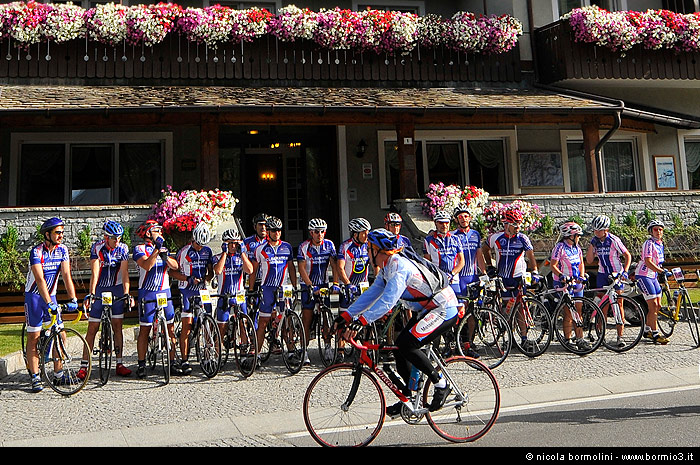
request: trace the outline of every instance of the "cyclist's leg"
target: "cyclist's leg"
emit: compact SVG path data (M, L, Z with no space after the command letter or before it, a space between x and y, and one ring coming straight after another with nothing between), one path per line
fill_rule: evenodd
M307 336L307 346L312 338L310 335L310 331L313 318L313 310L315 306L315 301L312 297L311 290L307 285L303 284L301 286L301 317L305 333Z
M37 350L37 345L39 341L43 323L48 315L47 307L40 295L31 293L25 293L25 318L27 330L27 343L26 347L27 355L27 368L30 375L30 382L32 382L33 390L37 392L41 390L41 381L39 377L40 367L39 354Z
M180 338L179 342L181 354L182 364L188 363L189 353L190 348L189 345L189 338L193 322L193 316L190 298L198 294L198 292L185 289L181 289L183 300L183 306L181 314L181 320L182 324Z
M258 347L261 351L264 342L266 329L271 318L274 304L275 294L275 289L267 286L261 286L262 295L259 301L258 316L258 324L256 332Z

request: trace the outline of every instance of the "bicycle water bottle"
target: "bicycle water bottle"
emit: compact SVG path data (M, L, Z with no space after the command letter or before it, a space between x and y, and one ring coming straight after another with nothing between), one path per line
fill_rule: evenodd
M414 366L412 366L411 372L409 380L409 386L408 386L411 391L417 391L419 388L419 384L421 371Z

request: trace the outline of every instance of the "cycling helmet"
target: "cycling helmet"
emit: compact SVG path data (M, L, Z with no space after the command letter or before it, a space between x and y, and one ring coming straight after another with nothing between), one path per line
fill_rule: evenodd
M647 228L648 233L651 233L652 228L657 226L663 228L661 229L665 228L665 226L663 222L659 220L654 220L656 219L652 220L648 223Z
M367 219L361 218L356 218L349 221L348 227L351 232L357 232L368 231L371 229L371 225Z
M471 212L466 204L459 204L455 209L453 212L453 216L456 218L459 214L464 213L468 213L471 217Z
M140 238L145 239L148 232L152 229L157 228L161 228L160 224L154 220L148 220L137 228L136 233Z
M444 210L439 210L441 211L437 211L433 219L435 223L440 222L448 222L448 224L451 220L451 218L448 212Z
M209 226L205 223L201 223L196 226L192 232L192 237L195 242L200 245L203 246L209 243L212 237L212 234Z
M43 235L44 233L52 231L55 227L61 226L65 226L64 221L59 218L55 217L47 220L43 223L40 229L40 233Z
M582 229L577 223L573 222L566 222L560 226L560 236L564 238L571 237L577 235L582 235Z
M121 236L124 234L124 230L120 223L111 220L104 223L103 228L104 233L111 236Z
M402 218L398 213L392 212L390 212L386 214L385 219L384 218L385 223L402 223Z
M610 218L604 215L597 215L591 223L591 227L596 231L604 230L610 228L611 222Z
M267 229L270 230L282 230L283 226L282 220L276 217L267 217L266 223L267 225Z
M241 240L241 236L238 230L234 228L230 229L228 229L223 232L221 238L223 242L230 241L230 240L237 241Z
M385 251L395 251L401 248L399 244L397 236L385 229L381 228L372 230L368 234L368 242L380 250Z
M268 217L269 216L263 213L257 213L253 218L252 223L253 221L253 226L255 226L260 223L266 223Z
M502 222L505 224L518 224L522 223L523 219L522 213L518 210L507 210L503 215Z
M309 220L308 225L308 229L311 230L320 230L324 231L327 229L327 225L326 221L320 218L314 218Z

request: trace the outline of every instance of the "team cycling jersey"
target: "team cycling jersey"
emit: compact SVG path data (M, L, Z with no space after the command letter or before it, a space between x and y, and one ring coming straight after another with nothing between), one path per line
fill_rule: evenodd
M255 251L258 246L266 242L268 240L265 238L259 238L256 234L252 234L254 235L244 238L243 243L243 250L247 253L249 260L253 261L255 258ZM261 271L259 268L256 278L256 282L260 283L261 279Z
M561 240L555 246L551 255L551 261L558 261L558 267L562 274L560 275L553 272L553 279L556 281L560 281L562 276L571 277L580 277L580 266L583 261L583 256L582 251L577 244L570 245Z
M662 241L657 241L656 239L650 238L643 244L641 256L634 275L638 277L657 278L657 272L646 266L645 262L646 258L651 258L651 260L661 268L664 262L664 246Z
M328 282L327 274L329 265L332 258L336 256L336 250L332 241L325 239L320 245L316 246L312 244L311 240L304 241L298 248L297 261L304 261L305 269L313 285L322 285Z
M218 286L218 294L222 295L227 294L233 295L245 292L243 284L244 284L243 260L239 254L227 254L222 272L217 276ZM220 259L221 255L215 257L216 263Z
M169 290L170 286L168 272L168 267L159 256L153 267L147 271L139 266L139 290L152 291ZM133 258L137 263L140 258L144 258L148 259L154 251L155 246L149 243L137 245L134 249Z
M365 324L375 321L390 311L400 299L404 299L403 304L417 314L419 319L428 313L439 308L444 314L444 321L457 315L457 299L452 288L448 286L434 294L431 287L415 264L410 260L396 253L390 257L372 284L347 310L350 315L359 318Z
M280 241L278 245L274 246L269 243L269 241L266 241L256 248L254 259L259 265L259 270L262 270L261 277L261 285L267 287L278 287L286 283L289 278L288 262L294 258L292 246L288 242Z
M96 287L102 288L123 285L121 270L124 261L128 260L129 256L128 245L119 242L115 248L110 249L106 240L101 240L94 243L91 249L90 260L99 260L99 269Z
M197 278L201 281L198 283L188 283L188 281L179 281L179 288L194 291L204 289L206 284L205 281L208 266L214 264L213 252L210 247L204 246L198 251L190 244L180 249L176 256L176 260L182 273L189 277Z
M594 249L599 262L598 273L602 273L606 277L614 273L623 271L624 268L621 257L629 251L622 242L620 238L608 232L606 237L602 240L595 236L589 241Z
M31 249L29 257L29 263L30 269L27 274L27 279L25 287L25 293L39 294L37 283L31 270L31 266L40 264L42 268L49 295L53 296L56 294L57 284L62 262L69 260L69 252L67 247L63 244L57 245L51 253L43 242Z
M345 275L347 276L351 284L357 286L361 283L367 281L368 273L368 268L369 258L367 244L361 244L356 242L351 238L342 243L338 250L337 259L345 261L344 266Z
M533 249L531 242L527 236L521 233L508 237L504 231L490 235L487 241L488 245L496 254L497 272L498 276L505 278L520 278L527 269L525 261L525 252Z
M465 265L460 271L459 275L469 277L478 275L478 270L476 260L476 255L481 245L481 237L478 231L471 229L465 231L458 229L452 232L452 235L460 240L462 250L465 260Z
M457 260L457 255L462 252L462 243L460 239L449 232L443 236L435 232L426 236L423 245L423 253L428 255L432 263L436 264L442 270L447 273L452 274ZM455 284L459 282L459 276L453 276L451 283Z

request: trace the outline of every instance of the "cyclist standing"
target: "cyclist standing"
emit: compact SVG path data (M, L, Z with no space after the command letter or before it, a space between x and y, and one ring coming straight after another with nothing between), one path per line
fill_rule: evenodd
M40 392L43 388L39 373L39 355L37 351L37 343L39 339L43 323L52 320L49 311L56 311L58 307L56 296L59 273L62 278L70 301L68 305L68 311L76 311L78 307L75 289L71 274L68 248L63 244L65 223L59 218L54 217L45 221L40 228L40 233L43 239L41 243L32 248L29 254L29 267L24 294L24 303L27 332L27 366L30 376L32 392ZM60 369L56 374L56 382L61 382L62 376ZM63 325L59 314L57 322Z
M170 299L171 295L168 270L178 270L177 261L168 255L168 250L164 245L164 239L162 233L162 226L153 220L148 220L137 229L136 234L145 241L134 248L133 257L139 268L139 283L138 298L139 302L146 300L153 301L144 305L139 314L140 329L137 341L138 364L137 373L138 378L144 378L146 373L146 354L150 330L157 310L156 298L158 293L164 293ZM176 339L173 331L174 311L172 301L168 300L165 312L169 336L172 340ZM170 359L171 373L176 374L181 374L180 369L174 365L175 352L174 343L171 347Z
M611 223L610 218L604 215L597 215L591 223L594 235L587 250L586 261L588 264L592 264L597 256L598 262L598 270L596 280L596 288L600 289L609 284L608 280L609 276L615 273L620 273L624 279L627 279L632 257L630 253L619 237L609 232ZM617 325L617 346L621 348L625 345L622 336L624 325ZM618 299L618 304L623 321L624 321L624 299ZM621 286L616 292L622 294ZM598 297L602 296L601 292Z
M349 306L354 298L358 293L358 286L363 282L368 281L368 272L369 260L367 244L367 236L371 227L369 221L363 218L355 218L349 221L348 227L350 231L351 237L344 241L338 249L337 262L338 275L341 284L344 284L346 292L341 293L339 304L340 310L346 310Z
M170 275L179 280L179 287L183 300L183 306L181 316L182 325L180 337L180 345L182 361L179 368L183 375L191 374L192 369L188 362L189 352L189 336L191 331L193 320L192 304L191 299L199 294L200 290L206 289L206 284L213 276L214 253L207 245L210 241L212 236L209 226L205 223L200 223L193 229L191 242L180 249L176 255L176 260L179 266L178 270L171 270ZM211 314L211 308L206 308L207 312ZM211 307L211 303L205 305Z
M266 241L267 237L267 221L269 215L262 213L258 213L253 218L254 233L243 239L243 251L247 254L251 263L255 257L255 251L258 246ZM259 290L261 281L261 272L260 270L254 275L250 275L248 279L254 282L254 286L249 287L253 291ZM255 297L249 297L247 304L251 311L256 310L259 304L259 298ZM253 319L257 329L257 319L254 315Z
M253 271L253 266L244 250L239 231L235 229L228 229L222 233L222 252L215 261L213 270L218 279L218 295L229 295L233 296L245 292L244 281L245 274L251 275ZM226 299L220 297L217 302L217 309L216 318L221 334L226 334L227 326L230 316L230 306ZM240 305L240 312L247 314L247 304L243 301Z
M666 278L666 272L663 268L664 258L663 232L665 227L662 221L653 220L648 223L647 228L650 237L643 245L640 260L635 271L637 285L644 296L648 307L644 337L650 339L656 344L668 344L668 339L659 333L657 326L657 313L661 305L661 299L662 293L660 285L657 279L657 274L661 273Z
M395 353L397 370L407 385L410 375L411 367L414 366L427 375L435 385L434 397L429 407L430 411L439 410L451 391L448 381L433 366L421 348L435 340L452 327L457 320L457 299L446 278L431 282L427 276L432 273L429 268L419 268L418 262L412 260L403 255L396 236L384 229L375 229L368 234L372 264L380 267L381 271L370 287L345 311L336 320L338 326L347 325L346 338L353 337L364 326L375 321L391 311L400 298L412 309L413 315L407 326L397 337L396 344L398 349ZM394 417L400 414L402 406L400 402L385 409L387 414Z
M84 307L89 310L88 326L86 340L90 349L94 346L95 337L101 321L103 306L101 297L103 292L110 292L115 300L129 294L130 288L128 269L129 250L127 245L120 241L124 231L123 227L117 221L106 221L103 226L103 239L96 242L92 246L90 255L91 277L89 286L89 294L85 296ZM122 300L112 303L112 326L114 334L114 347L116 358L116 375L127 377L133 372L123 364L123 337L122 326L126 303ZM77 376L81 379L85 378L89 353L85 353ZM133 306L132 298L129 298L129 306Z
M258 310L258 318L257 337L258 347L262 347L267 324L272 316L273 308L276 302L276 293L280 286L289 282L295 290L297 286L297 279L292 246L287 242L281 240L283 224L279 218L273 217L268 217L266 223L267 239L255 249L252 275L256 275L260 270L261 276L260 289L262 293ZM248 289L253 290L255 283L252 279Z
M460 280L459 275L465 264L464 254L462 250L462 242L450 232L451 218L449 213L443 210L439 210L433 218L436 229L424 239L423 248L424 257L436 265L450 276L450 284L456 294L460 292Z
M400 234L403 222L402 218L399 213L391 212L386 214L384 221L385 229L387 230L396 236L400 246L402 246L406 249L413 249L412 244L409 238L405 236Z

